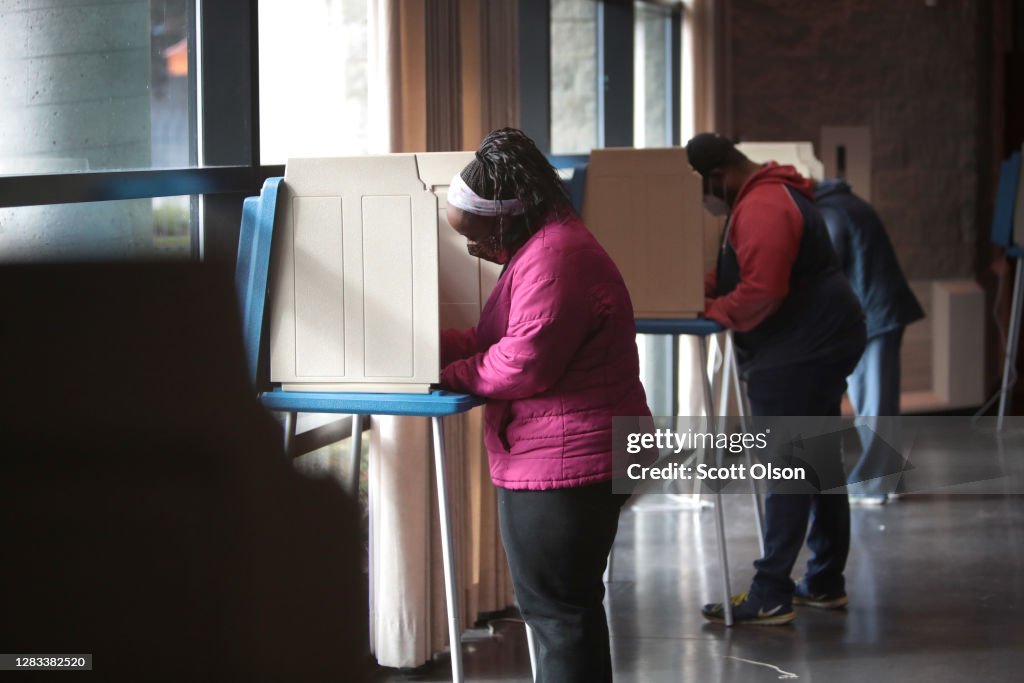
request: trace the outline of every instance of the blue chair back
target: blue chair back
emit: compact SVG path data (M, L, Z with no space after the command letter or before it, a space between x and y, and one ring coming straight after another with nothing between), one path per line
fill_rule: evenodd
M1004 161L1001 166L991 231L991 241L998 246L1009 247L1013 245L1013 234L1014 212L1021 169L1021 153L1017 151Z
M240 308L248 370L252 382L256 383L269 276L271 248L279 187L284 178L277 177L266 180L259 196L244 199L235 275L235 284Z

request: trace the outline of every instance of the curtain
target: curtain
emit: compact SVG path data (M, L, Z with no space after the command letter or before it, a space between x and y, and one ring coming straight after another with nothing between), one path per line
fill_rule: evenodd
M460 39L462 54L462 131L463 149L475 149L486 134L499 127L519 127L518 94L518 46L517 2L503 0L460 0Z
M713 131L731 135L731 120L728 47L728 24L729 0L685 0L683 35L684 65L684 92L691 98L682 105L691 109L684 113L684 122L692 122L692 130L684 132L684 137L700 132ZM701 366L697 340L688 336L682 336L679 341L680 385L679 405L681 414L693 416L703 414L704 400L701 373L705 371ZM704 267L708 271L715 269L723 221L704 213ZM715 402L719 400L720 387L715 386ZM724 337L719 335L719 344L724 343ZM731 403L731 412L739 408Z
M515 44L514 3L477 0L374 0L371 17L373 91L371 106L393 152L447 151L476 148L485 128L514 124L517 85L507 69L516 62L509 50ZM379 416L372 419L370 443L370 647L381 665L394 667L416 667L449 644L429 419ZM482 437L482 408L444 419L446 461L459 582L460 609L463 627L471 627L481 613L496 612L513 604L513 592L498 532L496 496L490 480Z
M370 646L380 664L393 667L416 667L447 646L447 619L433 463L430 422L427 418L375 416L371 422L369 474L370 518ZM459 585L460 610L463 628L471 627L480 614L501 610L513 604L513 594L498 533L495 490L489 479L486 456L482 444L482 408L444 419L446 464Z

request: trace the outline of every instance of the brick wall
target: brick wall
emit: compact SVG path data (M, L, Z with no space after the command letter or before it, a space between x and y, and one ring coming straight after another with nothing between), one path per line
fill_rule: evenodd
M991 26L986 2L971 0L937 0L933 8L921 0L831 0L825 3L802 0L731 0L730 27L732 134L742 140L803 139L818 143L822 125L870 126L872 138L872 200L889 230L906 273L911 278L968 277L974 269L978 236L987 234L991 186L985 172L990 162L990 116L989 44L981 38Z

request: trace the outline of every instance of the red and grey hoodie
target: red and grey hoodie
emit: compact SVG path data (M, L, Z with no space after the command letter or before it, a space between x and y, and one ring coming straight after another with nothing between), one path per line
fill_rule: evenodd
M727 225L714 283L715 297L708 300L705 315L733 330L742 369L746 375L763 369L842 360L864 348L865 333L863 312L839 265L824 222L813 203L813 183L799 175L792 166L781 166L771 161L750 177L740 189Z

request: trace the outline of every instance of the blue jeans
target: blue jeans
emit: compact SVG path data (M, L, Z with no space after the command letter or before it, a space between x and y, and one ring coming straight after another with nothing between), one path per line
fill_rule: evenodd
M898 416L900 412L900 351L905 327L901 327L869 339L862 358L848 379L848 392L857 417ZM904 460L899 454L899 435L893 432L895 421L868 421L858 430L862 447L862 455L857 464L850 472L848 480L850 493L879 494L887 492L883 477L900 471ZM883 432L884 441L876 438L876 431Z
M845 590L844 571L850 543L850 515L847 495L811 493L773 493L770 486L765 501L765 555L753 563L756 571L750 590L752 597L770 603L790 604L794 589L791 573L805 538L811 552L806 571L808 587L813 593L837 593ZM842 397L846 389L846 378L858 360L852 357L838 362L786 367L752 373L748 379L748 390L753 416L840 416ZM821 443L824 454L823 462L842 468L842 447L839 433Z

